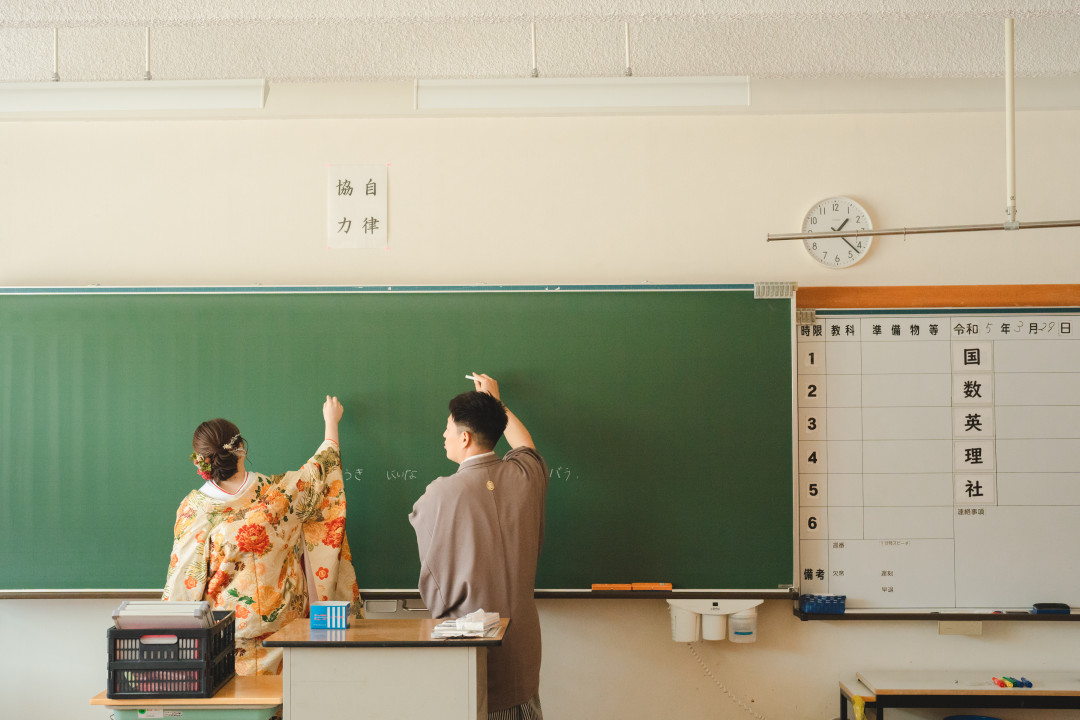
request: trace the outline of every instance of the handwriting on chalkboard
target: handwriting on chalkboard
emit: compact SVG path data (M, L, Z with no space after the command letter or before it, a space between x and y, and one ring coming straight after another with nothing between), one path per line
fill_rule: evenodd
M553 478L564 482L569 481L572 475L570 466L559 466L556 468L549 469L549 479ZM580 479L580 475L574 475L575 479Z
M355 468L343 469L343 477L346 482L370 480L372 477L383 478L390 482L411 481L417 480L418 476L418 471L414 469L392 469L374 473L369 472L366 478L364 477L365 468Z
M373 477L382 478L389 482L412 482L418 480L418 469L392 469L373 473L369 472L365 478L365 468L343 468L342 472L345 482L361 482L365 480L369 480ZM572 468L568 466L558 466L549 470L549 478L566 482L571 479L580 480L580 475L572 472Z

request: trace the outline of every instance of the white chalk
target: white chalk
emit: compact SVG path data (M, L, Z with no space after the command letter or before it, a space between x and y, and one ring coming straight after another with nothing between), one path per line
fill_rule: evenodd
M475 381L479 381L481 379L480 378L470 374L465 376L466 378L467 379Z

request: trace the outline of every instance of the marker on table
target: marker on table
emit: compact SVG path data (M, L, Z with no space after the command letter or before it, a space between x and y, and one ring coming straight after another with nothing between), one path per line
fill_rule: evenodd
M1003 680L997 677L993 677L992 680L994 684L998 686L1003 688L1006 687L1006 682Z

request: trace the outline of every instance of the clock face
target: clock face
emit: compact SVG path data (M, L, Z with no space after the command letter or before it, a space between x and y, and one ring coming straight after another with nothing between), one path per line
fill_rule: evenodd
M832 197L821 201L812 207L805 217L802 228L804 233L868 230L873 228L870 219L864 208L855 201L846 197ZM872 236L857 237L853 235L833 238L808 238L803 241L805 249L816 261L829 268L842 268L850 266L862 259L870 248Z

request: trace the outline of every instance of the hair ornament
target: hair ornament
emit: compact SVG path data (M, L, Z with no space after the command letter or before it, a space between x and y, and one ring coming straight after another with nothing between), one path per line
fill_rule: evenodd
M223 448L238 457L242 457L246 456L246 451L243 446L243 442L239 433L231 438L227 443L223 445Z
M210 462L206 457L196 452L192 452L190 458L197 469L198 474L205 480L210 480L212 479Z

